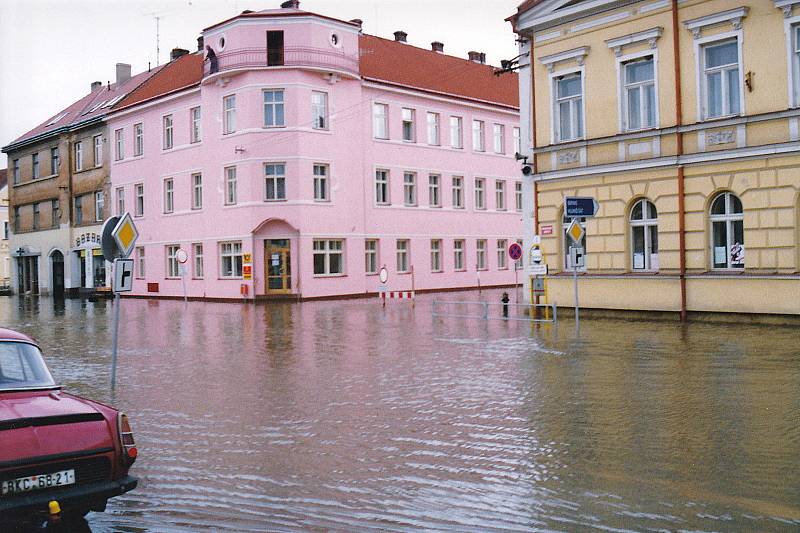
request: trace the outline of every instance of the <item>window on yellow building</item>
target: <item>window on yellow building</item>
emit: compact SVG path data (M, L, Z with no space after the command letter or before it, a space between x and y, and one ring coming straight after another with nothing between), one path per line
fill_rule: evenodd
M654 66L654 60L651 56L624 63L624 75L623 114L626 131L652 128L656 126L656 100Z
M555 113L556 141L562 141L576 140L583 136L583 111L582 94L583 90L582 83L582 74L580 72L557 77L555 81L555 90L556 96Z
M734 39L710 44L704 46L702 55L703 65L703 83L704 95L703 104L704 118L712 118L739 114L741 110L741 100L738 40Z
M631 236L632 270L637 271L655 271L659 270L657 212L654 204L646 199L640 199L634 203L630 213Z
M739 198L731 192L725 192L716 196L711 205L710 212L711 236L711 261L714 269L729 269L744 268L744 260L745 256L743 222L743 207Z

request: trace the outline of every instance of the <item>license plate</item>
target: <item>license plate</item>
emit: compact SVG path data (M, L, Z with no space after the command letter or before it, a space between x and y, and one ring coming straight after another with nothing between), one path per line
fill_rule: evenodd
M2 495L7 495L73 484L75 483L75 470L71 469L62 471L19 478L12 480L2 481Z

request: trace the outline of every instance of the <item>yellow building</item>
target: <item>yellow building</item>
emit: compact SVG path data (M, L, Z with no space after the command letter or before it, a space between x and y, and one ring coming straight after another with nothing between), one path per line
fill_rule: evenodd
M601 204L596 217L580 220L584 227L585 266L579 276L581 306L600 309L664 311L685 317L697 313L753 313L791 321L800 318L800 64L800 0L528 0L510 20L521 39L520 94L524 144L530 173L524 192L526 250L538 234L549 268L549 299L563 306L572 306L573 291L563 204L566 196L592 196Z

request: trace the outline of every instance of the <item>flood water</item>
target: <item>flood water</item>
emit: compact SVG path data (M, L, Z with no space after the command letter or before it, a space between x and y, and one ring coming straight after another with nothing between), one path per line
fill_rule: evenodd
M0 323L35 336L41 343L54 376L69 390L116 405L131 416L140 456L131 473L141 478L137 490L110 501L107 512L88 515L91 531L188 531L798 531L800 520L800 332L790 327L583 319L578 336L570 319L536 327L526 322L431 316L431 299L500 299L498 291L420 297L416 304L362 300L259 305L133 300L123 300L117 388L110 393L110 302L0 299Z

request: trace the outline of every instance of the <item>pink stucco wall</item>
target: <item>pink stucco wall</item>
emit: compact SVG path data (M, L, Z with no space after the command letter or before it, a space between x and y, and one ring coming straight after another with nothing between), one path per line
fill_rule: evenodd
M495 106L474 104L456 98L430 96L420 92L367 83L343 70L331 81L328 69L285 67L258 67L226 71L206 77L199 87L110 116L109 139L122 127L125 138L125 158L119 161L111 154L112 201L117 212L117 188L124 188L125 209L134 214L134 186L144 183L145 214L134 219L141 235L137 244L145 249L145 273L141 276L137 265L133 295L182 296L182 281L167 278L166 245L178 244L190 254L186 286L189 297L239 298L242 283L247 285L249 297L265 294L264 239L290 239L291 251L292 292L306 298L375 292L379 285L378 276L365 273L364 239L379 239L379 263L389 269L388 290L411 289L411 275L396 273L395 240L409 238L416 289L432 289L515 283L514 267L499 269L495 241L521 239L521 213L516 211L515 184L519 179L519 165L514 161L513 128L519 125L518 114ZM226 53L241 48L264 47L265 29L285 29L285 45L313 50L329 48L330 33L337 32L343 54L357 58L357 31L324 19L292 20L275 19L232 23L206 32L206 44L214 45L224 35ZM252 253L253 280L220 278L219 242L240 240L244 253ZM313 241L318 238L344 240L344 274L320 277L313 272ZM284 89L285 127L263 128L263 89ZM266 201L264 195L264 164L286 164L286 201ZM312 129L311 91L322 91L328 94L329 129ZM372 103L389 105L390 140L373 140ZM328 164L330 201L314 202L313 164ZM392 206L374 204L375 169L389 170ZM223 134L223 97L236 94L236 133ZM401 108L416 109L416 143L402 142ZM417 207L403 206L403 173L409 171L417 173ZM441 146L427 145L426 112L439 112ZM237 167L237 204L225 205L225 167ZM474 118L486 123L486 152L472 151L471 125ZM450 149L449 116L463 117L463 149ZM202 108L202 142L190 144L190 108ZM442 207L429 207L428 174L440 174ZM174 124L174 148L162 150L162 116L172 113ZM464 177L464 209L452 208L451 177ZM431 272L430 239L442 239L442 272ZM492 127L496 123L505 125L505 155L493 154ZM192 175L203 175L203 209L192 209ZM193 243L203 243L204 278L193 278ZM486 210L474 209L474 178L485 178ZM465 240L464 271L453 270L453 239ZM144 155L133 157L133 124L144 124ZM476 272L476 239L487 240L487 270ZM164 214L164 181L174 179L174 212ZM506 211L498 211L495 205L495 181L505 180ZM158 283L158 293L148 292L148 283Z

